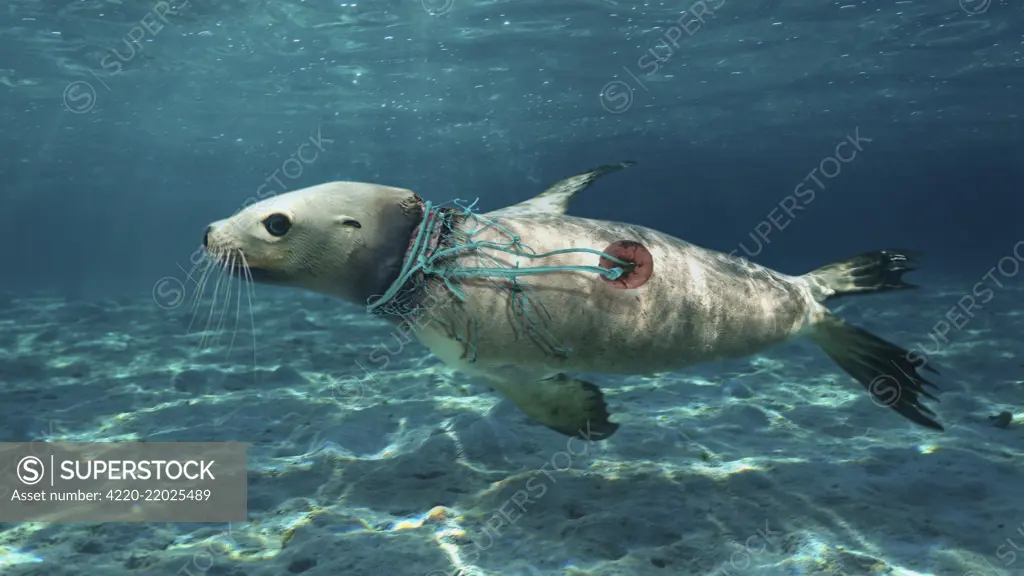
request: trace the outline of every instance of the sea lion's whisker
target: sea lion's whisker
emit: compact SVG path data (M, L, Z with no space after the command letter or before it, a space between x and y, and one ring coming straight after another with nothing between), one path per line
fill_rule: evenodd
M255 294L255 283L253 279L250 267L244 254L244 252L240 252L247 289L247 295L251 322L253 341L253 368L254 380L256 376L257 361L256 352L257 348L256 343L256 334L253 304L253 297Z
M193 263L191 267L186 273L186 278L192 278L201 267L205 267L204 270L210 266L209 252L204 250L201 257L198 261Z
M186 331L186 335L190 334L193 326L198 315L205 289L209 280L211 270L214 268L214 261L208 260L197 284L196 291L193 299L192 310L192 317Z
M193 312L197 309L201 301L202 295L202 290L209 276L211 269L214 265L214 261L207 257L204 268L200 274L195 293L193 297L193 303L192 308Z
M227 312L230 306L232 295L231 290L231 286L235 278L234 271L237 264L236 252L232 251L228 256L227 269L227 281L225 289L226 295L226 299L223 306L220 319L216 328L215 337L218 341L225 324Z
M230 250L223 250L218 254L218 258L216 264L218 279L214 286L213 299L210 306L210 310L202 337L202 347L207 348L212 347L215 343L218 328L214 323L214 317L217 313L216 311L217 307L220 303L220 287L225 277L230 281L230 274L227 269L230 265L232 253ZM231 288L227 285L226 290Z
M225 360L229 357L231 350L232 352L234 342L237 335L239 321L242 290L243 284L245 284L247 279L242 275L238 285L238 290L236 302L236 315L232 332L232 336L225 356ZM239 250L238 254L239 258L234 264L238 267L239 271L244 271L245 267L244 260L244 256ZM234 267L232 271L234 273Z
M213 290L213 298L210 307L210 311L199 345L199 349L203 348L208 339L207 335L211 327L217 303L217 299L221 282L224 276L223 270L225 264L223 258L221 258L219 264L221 274L219 274Z

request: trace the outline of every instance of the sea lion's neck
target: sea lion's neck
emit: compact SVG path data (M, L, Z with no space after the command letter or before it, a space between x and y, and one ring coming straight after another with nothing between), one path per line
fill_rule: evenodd
M438 253L453 246L453 233L463 218L459 210L447 208L433 208L424 205L420 222L407 235L407 242L401 258L389 264L376 293L368 302L370 311L376 315L387 318L402 319L414 314L420 309L429 283L438 279L431 271L444 267Z
M366 305L384 295L400 277L407 254L410 237L414 237L424 221L425 213L423 200L415 195L407 201L389 208L390 212L385 219L387 229L379 231L374 243L365 245L355 258L354 267L360 272L352 277L352 270L343 273L347 279L341 295L347 300L360 305Z

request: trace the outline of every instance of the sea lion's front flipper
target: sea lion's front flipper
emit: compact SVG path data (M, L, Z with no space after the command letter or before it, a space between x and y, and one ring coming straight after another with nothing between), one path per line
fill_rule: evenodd
M607 439L618 429L619 425L609 420L609 415L602 391L594 384L562 374L557 374L546 379L534 380L510 377L504 375L484 376L487 383L494 389L506 397L532 419L564 435L595 441Z

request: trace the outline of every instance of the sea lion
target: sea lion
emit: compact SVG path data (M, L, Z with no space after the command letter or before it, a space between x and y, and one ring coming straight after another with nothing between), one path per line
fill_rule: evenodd
M877 400L911 421L932 429L943 430L921 397L937 400L925 387L934 387L917 369L935 371L931 363L832 314L822 303L838 296L914 288L901 277L917 267L916 254L898 249L870 252L793 277L740 258L704 248L642 226L567 216L569 201L599 177L634 164L626 162L604 166L564 179L530 200L486 214L477 214L471 206L435 208L410 190L366 183L332 182L287 193L250 205L230 218L209 224L203 242L209 255L237 275L248 275L255 281L296 287L342 298L400 322L446 364L483 380L537 422L566 435L599 440L610 437L620 426L611 420L600 388L570 373L645 374L677 370L698 363L750 355L806 334Z

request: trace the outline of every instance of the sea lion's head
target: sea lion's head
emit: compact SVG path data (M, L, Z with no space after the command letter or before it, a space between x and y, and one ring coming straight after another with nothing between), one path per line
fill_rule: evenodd
M297 287L339 297L364 305L371 297L383 294L397 278L414 233L424 216L422 199L409 190L358 182L331 182L275 196L248 206L230 218L209 224L202 241L209 257L240 277L246 275L244 265L255 282Z

